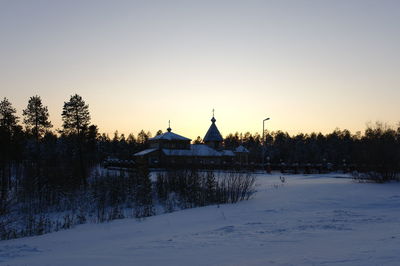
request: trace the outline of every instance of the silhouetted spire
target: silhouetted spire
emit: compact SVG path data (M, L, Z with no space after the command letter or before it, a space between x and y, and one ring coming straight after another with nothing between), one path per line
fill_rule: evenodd
M169 132L173 131L172 130L170 126L170 119L168 122L168 126L167 131Z
M203 139L205 143L210 142L222 142L223 140L223 139L216 125L215 124L216 120L214 116L214 112L215 110L213 108L213 116L211 120L212 123L205 136L204 139Z
M214 124L216 121L215 117L213 116L215 116L214 113L215 110L213 108L212 113L212 117L211 122Z

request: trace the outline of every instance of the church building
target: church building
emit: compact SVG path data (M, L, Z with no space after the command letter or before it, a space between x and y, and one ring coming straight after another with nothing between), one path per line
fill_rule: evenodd
M233 151L224 149L223 144L223 138L216 125L216 120L213 115L211 120L211 124L203 140L203 144L191 144L191 139L185 137L172 132L172 128L168 127L166 132L150 139L149 140L149 148L134 154L137 162L145 163L152 167L183 166L218 166L231 165L236 163L247 164L247 156L249 151L241 145ZM246 160L242 158L246 156Z

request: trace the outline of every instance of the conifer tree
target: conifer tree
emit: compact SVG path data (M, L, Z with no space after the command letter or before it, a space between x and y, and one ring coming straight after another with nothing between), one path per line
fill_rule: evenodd
M136 144L136 140L135 136L131 133L130 133L127 138L127 143L130 144Z
M196 140L193 141L193 144L202 144L203 141L199 135L196 139Z
M63 133L67 135L74 134L81 135L82 132L86 131L90 123L89 107L84 101L81 96L76 94L71 96L69 101L64 103L62 115L63 125Z
M87 161L84 155L84 140L85 134L88 130L90 122L89 106L84 102L81 96L76 94L71 96L69 101L64 103L62 115L63 124L63 128L62 133L67 136L72 136L75 143L75 147L77 148L77 152L79 164L79 168L81 183L83 183L86 188L87 184Z
M8 209L9 200L9 196L8 192L10 188L11 182L11 177L12 169L11 171L12 164L10 163L16 156L17 151L19 150L20 144L17 136L22 134L20 127L17 123L19 119L16 115L16 109L12 107L12 104L5 97L0 103L0 216L6 213Z
M28 130L31 129L37 141L43 136L47 129L51 128L53 126L49 120L49 115L47 106L43 106L40 96L35 95L30 98L26 109L23 110L24 122Z
M46 183L43 177L43 165L41 159L39 140L45 133L47 129L52 127L52 126L49 120L49 115L47 107L43 105L40 96L31 96L28 102L27 108L23 110L24 122L26 126L27 131L31 131L35 137L36 143L36 151L33 158L32 162L34 162L35 168L34 175L32 172L32 176L28 177L29 175L25 178L30 179L30 181L33 193L35 191L39 192L40 197L42 196L43 188L45 183Z
M137 142L140 144L144 144L148 141L149 137L145 132L146 131L142 130L138 133L137 140Z
M0 127L3 129L7 130L8 132L12 132L15 127L16 127L19 120L19 118L15 115L16 111L16 109L12 107L12 105L5 96L4 98L0 103Z

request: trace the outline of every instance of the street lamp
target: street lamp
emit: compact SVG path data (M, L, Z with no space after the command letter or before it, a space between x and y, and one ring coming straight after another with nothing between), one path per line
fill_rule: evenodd
M263 143L262 150L262 166L264 170L264 166L265 150L265 121L270 120L270 118L265 118L263 121L263 130L262 139Z

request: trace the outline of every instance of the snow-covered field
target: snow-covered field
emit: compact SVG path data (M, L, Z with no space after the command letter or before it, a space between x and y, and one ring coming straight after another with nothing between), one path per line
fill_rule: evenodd
M400 183L383 184L355 183L349 178L334 178L339 175L286 175L286 181L283 185L278 175L259 175L257 181L257 192L251 200L232 205L210 206L154 216L141 221L131 219L119 220L104 224L89 224L78 226L73 229L46 235L0 242L0 265L83 265L87 266L94 265L230 265L400 265Z

